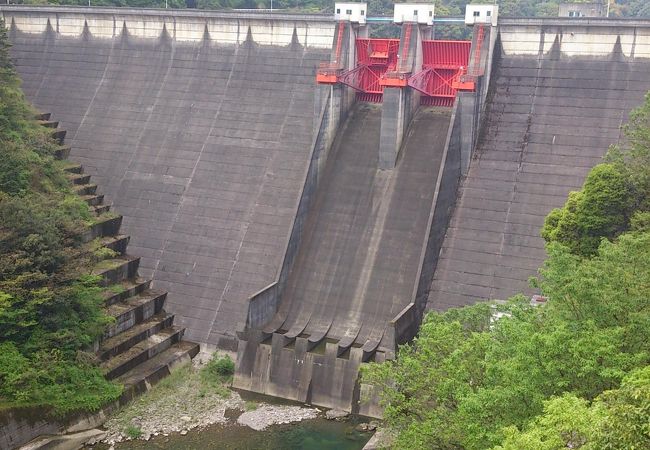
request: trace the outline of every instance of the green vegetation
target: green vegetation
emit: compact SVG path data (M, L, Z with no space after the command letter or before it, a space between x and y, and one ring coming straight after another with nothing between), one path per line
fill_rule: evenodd
M139 427L132 425L130 425L125 428L125 433L129 438L133 439L137 439L141 437L142 435L142 431Z
M216 352L200 371L200 377L205 388L215 389L222 392L227 397L227 391L224 392L223 386L231 383L235 368L234 361L228 356L221 357Z
M633 112L626 130L627 142L620 148L611 148L604 163L592 169L581 191L571 194L565 206L549 215L543 230L549 256L540 271L540 278L533 281L549 299L544 307L532 307L524 296L516 296L504 304L480 304L427 316L414 343L400 348L397 361L364 367L363 379L380 387L387 425L397 432L396 448L551 450L568 448L599 449L650 449L650 302L650 208L650 93L642 107Z
M210 360L200 370L199 374L201 381L203 390L208 389L218 393L221 397L225 398L229 396L229 390L225 387L231 384L235 366L233 360L228 356L224 356L222 357L215 353Z
M650 437L648 416L650 409L650 365L633 372L622 381L620 388L604 392L591 403L572 394L567 394L544 402L544 413L535 419L521 432L516 427L506 428L504 444L495 448L501 450L550 450L562 448L581 448L586 450L617 449L643 449L650 448Z
M82 243L80 236L92 218L89 208L71 189L62 168L64 164L55 160L53 155L57 145L49 138L49 133L34 120L35 113L28 105L19 88L19 82L8 56L8 44L4 24L0 21L0 146L3 150L3 157L0 161L0 403L6 406L40 405L57 415L76 410L93 410L119 396L122 388L105 380L94 361L94 354L87 350L102 333L109 321L102 311L102 299L96 278L86 275L96 258L90 248Z

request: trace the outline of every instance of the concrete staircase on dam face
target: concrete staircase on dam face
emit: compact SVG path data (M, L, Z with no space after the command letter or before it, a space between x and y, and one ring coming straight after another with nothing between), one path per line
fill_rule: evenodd
M115 380L125 386L121 401L125 401L146 390L148 386L167 375L174 365L188 361L199 352L198 344L182 340L184 329L173 325L175 315L166 313L163 308L167 293L151 288L151 281L137 276L140 258L131 256L126 252L130 237L119 233L123 216L111 213L109 204L104 204L104 195L97 193L98 186L92 183L89 175L84 174L81 164L70 163L65 170L75 192L84 199L98 219L82 236L85 242L96 240L100 246L114 251L117 256L100 262L92 272L100 278L100 285L105 288L103 293L107 313L114 320L95 347L101 368L108 379ZM55 156L59 159L66 160L71 148L64 145L66 130L58 128L58 122L51 120L49 112L39 116L42 125L52 129L52 136L61 146Z

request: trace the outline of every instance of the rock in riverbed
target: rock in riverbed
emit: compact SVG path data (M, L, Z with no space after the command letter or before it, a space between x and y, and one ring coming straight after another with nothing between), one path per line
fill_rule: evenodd
M339 420L344 418L348 416L349 414L348 412L340 410L332 409L334 410L328 410L325 414L326 419L331 420Z
M263 430L269 426L276 424L285 424L295 422L299 422L303 420L317 418L319 410L294 406L284 406L260 405L256 410L243 413L238 419L237 424L248 426L255 430L259 431Z

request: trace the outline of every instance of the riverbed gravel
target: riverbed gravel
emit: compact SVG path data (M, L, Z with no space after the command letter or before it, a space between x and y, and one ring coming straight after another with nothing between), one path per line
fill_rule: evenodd
M180 369L142 396L111 416L104 424L107 433L100 440L109 445L132 439L150 440L154 436L176 433L183 435L194 429L200 429L215 424L231 424L235 426L247 426L255 430L263 430L274 424L285 424L315 418L321 413L318 409L299 406L283 405L272 405L263 403L245 402L238 393L221 386L206 384L200 375L200 367L189 366Z
M247 426L255 430L259 431L263 430L272 425L279 424L284 424L317 418L320 412L318 409L294 406L283 406L262 404L252 411L248 411L239 416L237 420L238 424Z

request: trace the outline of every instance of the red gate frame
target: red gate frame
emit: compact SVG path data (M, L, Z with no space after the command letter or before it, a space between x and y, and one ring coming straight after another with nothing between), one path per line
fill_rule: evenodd
M411 77L407 84L425 95L420 99L423 104L439 106L452 106L459 86L457 84L460 76L465 73L469 60L471 45L471 41L429 40L424 40L422 44L423 52L423 61L422 70Z

